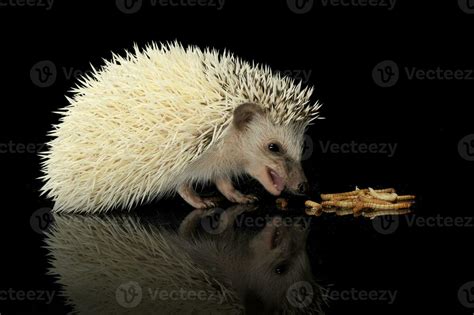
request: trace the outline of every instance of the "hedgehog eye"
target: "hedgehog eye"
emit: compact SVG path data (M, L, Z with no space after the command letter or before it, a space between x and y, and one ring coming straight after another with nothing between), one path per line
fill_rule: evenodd
M281 264L276 267L275 266L274 272L279 275L282 275L286 273L288 269L288 265L287 263L283 263Z
M268 146L268 148L271 152L275 152L276 153L280 152L280 148L278 144L274 143L270 143Z

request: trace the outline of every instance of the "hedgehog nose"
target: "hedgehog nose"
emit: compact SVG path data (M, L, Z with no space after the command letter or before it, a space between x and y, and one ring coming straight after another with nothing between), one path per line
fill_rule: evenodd
M305 194L308 190L309 187L308 182L303 182L299 184L297 189L299 194Z

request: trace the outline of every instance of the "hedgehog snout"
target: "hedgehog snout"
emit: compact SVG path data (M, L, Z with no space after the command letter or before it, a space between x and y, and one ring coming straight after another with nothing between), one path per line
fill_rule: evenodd
M303 195L307 193L309 188L309 185L301 165L297 161L287 163L288 175L288 186L289 190L295 194Z

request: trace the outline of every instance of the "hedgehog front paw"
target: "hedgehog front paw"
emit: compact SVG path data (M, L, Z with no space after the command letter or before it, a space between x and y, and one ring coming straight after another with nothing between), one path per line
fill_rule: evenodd
M192 200L187 200L188 203L192 206L197 209L203 209L212 208L216 207L217 204L216 203L212 198L198 198L200 199Z
M179 195L189 204L195 208L200 209L202 209L216 207L217 202L216 198L203 198L198 195L192 188L190 185L182 185L178 190Z

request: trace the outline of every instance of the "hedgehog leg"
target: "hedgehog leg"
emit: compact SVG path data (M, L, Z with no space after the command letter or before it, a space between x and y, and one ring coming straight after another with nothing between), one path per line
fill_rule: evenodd
M194 190L191 184L184 184L180 186L178 190L178 194L189 204L194 207L199 209L215 207L216 205L215 199L211 198L203 198L198 195Z
M219 178L215 183L217 188L229 201L237 203L250 203L254 202L258 200L254 195L247 195L243 194L234 187L230 178Z

